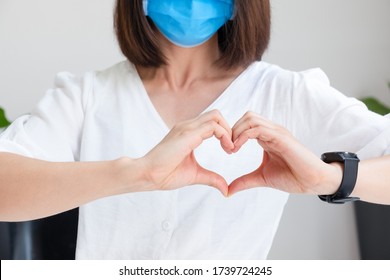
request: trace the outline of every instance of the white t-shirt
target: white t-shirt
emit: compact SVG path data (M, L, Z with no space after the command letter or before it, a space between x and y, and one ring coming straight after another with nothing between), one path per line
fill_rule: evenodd
M257 188L239 193L230 198L225 198L215 189L207 186L195 185L172 191L160 191L128 194L101 199L80 207L80 213L77 248L77 258L82 259L262 259L266 258L279 223L288 194L269 188ZM50 161L90 161L109 160L124 156L135 158L142 157L168 133L168 128L152 104L134 66L128 62L122 62L104 71L87 73L82 77L75 77L68 73L61 73L57 76L54 89L50 90L31 114L18 118L0 137L0 151L6 151ZM355 152L364 148L361 157L387 154L390 139L389 135L390 121L367 110L363 104L355 99L346 97L329 86L329 82L323 71L316 69L298 73L285 70L263 62L256 62L249 66L205 111L218 108L231 126L246 112L251 110L285 127L302 142L318 155L327 151L345 150ZM228 182L257 168L262 160L262 148L254 141L248 142L237 154L228 155L221 149L217 139L208 139L195 151L196 157L201 165L224 176Z

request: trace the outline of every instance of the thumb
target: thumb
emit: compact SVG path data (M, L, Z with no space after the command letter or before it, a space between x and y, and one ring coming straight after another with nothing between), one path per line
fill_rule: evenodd
M238 192L241 191L257 187L263 186L267 185L263 177L259 171L259 169L252 172L250 173L242 176L236 179L229 185L228 190L228 195L229 197Z
M195 183L202 184L214 187L220 191L225 197L228 195L228 185L225 179L220 175L216 173L206 169L198 165L198 171Z

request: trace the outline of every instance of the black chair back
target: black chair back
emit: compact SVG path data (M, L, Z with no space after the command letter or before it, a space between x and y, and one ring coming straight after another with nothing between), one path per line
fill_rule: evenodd
M50 217L32 221L20 222L0 222L0 259L5 260L70 260L75 259L75 255L78 221L78 208Z

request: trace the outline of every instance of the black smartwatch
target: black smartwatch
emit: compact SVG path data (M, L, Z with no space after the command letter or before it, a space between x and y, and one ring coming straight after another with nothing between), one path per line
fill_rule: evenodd
M358 171L358 167L359 159L356 154L347 152L330 152L322 154L321 159L326 163L339 162L343 164L343 175L341 183L338 189L335 194L329 195L319 195L319 198L323 201L330 203L338 204L342 204L346 202L355 201L359 200L359 198L350 196L355 186L357 178Z

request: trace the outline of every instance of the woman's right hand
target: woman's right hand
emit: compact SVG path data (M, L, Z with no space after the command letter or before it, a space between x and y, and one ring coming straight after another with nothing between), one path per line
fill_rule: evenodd
M217 109L201 115L194 119L177 124L173 128L162 141L140 160L142 166L142 170L145 170L144 177L150 186L146 187L151 190L170 190L193 184L202 184L212 186L220 190L225 197L228 193L228 184L222 176L204 168L198 164L194 155L194 150L205 140L213 136L219 139L222 147L229 155L235 147L232 141L232 130Z
M0 178L0 221L22 221L36 219L56 214L105 197L133 192L176 189L190 184L203 184L213 186L220 190L226 196L228 192L227 182L219 175L203 168L198 164L192 151L206 139L214 136L220 140L222 147L229 154L233 148L232 137L232 131L219 112L213 111L202 115L195 119L181 123L175 126L161 142L142 158L134 159L125 157L113 160L90 162L50 162L26 157L10 153L0 152Z

